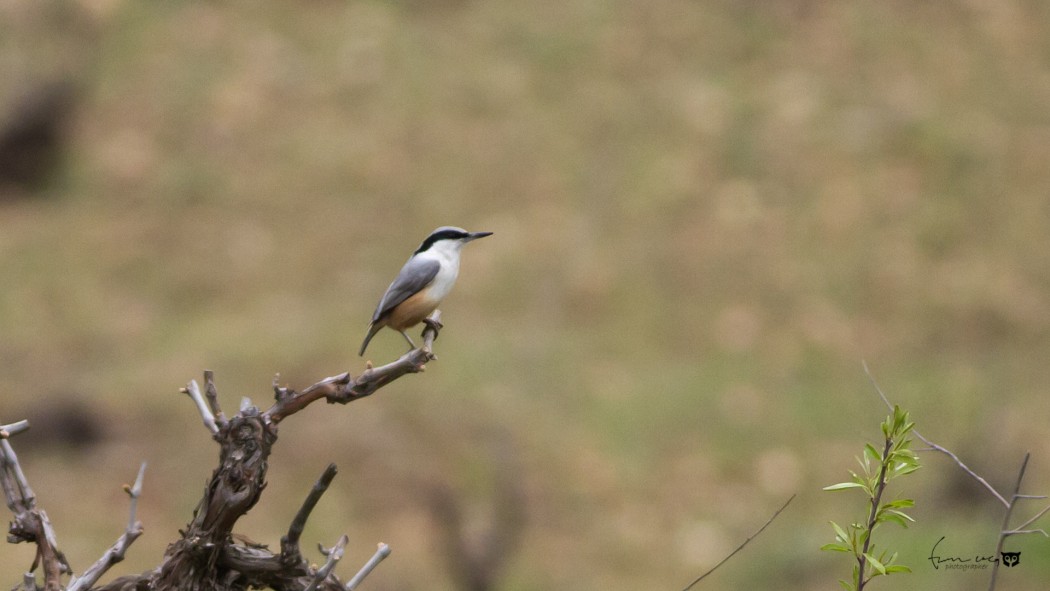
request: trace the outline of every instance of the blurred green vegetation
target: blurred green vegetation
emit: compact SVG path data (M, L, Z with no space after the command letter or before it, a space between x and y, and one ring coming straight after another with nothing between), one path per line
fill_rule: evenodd
M502 580L501 589L677 589L711 566L752 532L794 491L800 496L777 522L703 584L715 588L830 589L842 565L816 549L830 540L827 521L850 513L850 500L819 489L840 479L864 441L875 440L885 411L863 374L862 359L927 437L954 450L1001 489L1009 487L1025 449L1033 451L1026 492L1050 492L1050 363L1050 4L1025 0L916 2L569 1L523 3L466 1L51 3L11 0L0 5L0 102L53 75L76 81L79 100L62 169L41 194L0 194L0 355L4 377L0 419L15 420L79 401L106 426L99 444L65 447L20 437L14 445L74 567L83 570L120 534L127 506L119 486L149 461L140 514L147 530L113 574L152 568L191 512L217 457L193 407L177 389L212 368L227 410L245 396L266 405L274 372L293 388L365 363L354 356L376 300L408 254L433 227L449 223L496 234L466 251L459 285L443 308L446 326L429 369L350 407L316 406L282 425L265 496L238 529L255 540L276 544L310 485L330 461L342 469L303 537L331 545L343 531L350 534L344 578L384 540L395 552L368 580L370 590L448 588L440 541L423 498L430 482L446 483L482 521L499 471L513 469L527 500L528 529ZM942 535L963 555L993 550L1002 513L987 495L939 456L924 454L925 469L901 493L916 500L916 525L885 537L916 572L881 586L904 589L979 588L987 576L934 570L924 560ZM1001 572L1001 589L1043 589L1050 574L1050 542L1033 536L1007 543L1023 552L1020 567ZM0 570L12 585L32 559L30 547L0 548ZM402 353L402 338L384 331L368 351L379 362Z

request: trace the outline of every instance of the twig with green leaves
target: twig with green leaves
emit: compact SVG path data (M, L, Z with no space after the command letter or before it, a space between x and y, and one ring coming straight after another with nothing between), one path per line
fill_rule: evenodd
M875 529L882 523L891 522L907 527L908 522L915 521L902 510L914 506L912 499L900 499L884 502L883 498L889 482L898 477L912 473L920 467L917 456L910 448L911 440L909 435L915 425L909 418L908 413L895 406L892 413L881 425L885 441L881 451L869 443L865 445L864 452L858 461L862 469L860 474L850 471L851 480L823 488L828 491L860 489L868 496L868 509L866 521L850 523L845 529L832 520L831 524L836 534L836 541L822 546L820 550L850 553L856 558L851 581L839 580L840 584L848 591L862 591L867 583L878 576L911 571L909 567L896 563L897 553L884 550L876 556L876 547L872 540Z
M930 450L939 452L951 458L962 470L973 478L1001 503L1006 508L1000 530L989 585L989 591L994 591L1005 541L1008 536L1039 533L1045 537L1050 537L1044 529L1028 528L1050 511L1050 505L1046 506L1020 525L1012 528L1008 525L1017 501L1047 499L1045 495L1020 495L1020 487L1025 474L1030 455L1027 451L1018 474L1013 494L1008 499L986 480L969 467L955 454L946 448L931 441L914 429L913 434L928 446ZM865 362L863 367L876 392L888 408L896 408L882 390Z

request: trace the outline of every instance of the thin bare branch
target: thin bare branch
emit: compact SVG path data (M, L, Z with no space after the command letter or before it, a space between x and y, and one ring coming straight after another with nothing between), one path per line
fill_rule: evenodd
M384 559L390 555L391 551L390 547L384 543L379 543L377 550L371 558L354 576L346 585L347 591L352 591L358 587L363 581Z
M38 508L34 511L39 514L40 528L43 534L46 545L55 550L57 555L58 549L57 536L46 513L42 508ZM72 572L64 558L61 558L63 572Z
M695 579L685 587L683 591L687 591L709 575L740 551L753 539L759 535L782 513L797 495L793 494L757 531L750 536L734 550L709 570Z
M1022 530L1032 524L1040 518L1050 510L1050 504L1046 507L1045 507L1037 513L1031 518L1018 526L1014 529ZM1028 498L1023 496L1018 496L1018 498Z
M82 576L70 581L67 591L83 591L91 588L98 580L104 574L113 566L122 561L128 548L143 532L143 526L137 519L137 502L141 494L146 462L141 463L135 482L132 486L125 485L124 489L130 497L129 519L124 533L103 555L100 559L85 571Z
M3 490L7 506L11 512L17 514L24 509L24 496L21 488L14 473L14 466L13 462L17 462L17 457L8 456L8 449L13 455L13 450L8 446L0 445L0 486ZM2 443L6 443L5 439Z
M35 507L35 495L22 470L16 454L7 439L0 439L0 458L3 470L1 470L3 485L9 508L17 514L23 511L27 511Z
M315 483L290 525L287 534L281 539L282 560L288 563L298 562L302 558L299 546L301 535L310 514L323 494L327 490L337 473L337 468L335 464L330 464Z
M219 404L217 390L214 380L214 374L212 370L204 370L205 394L207 401L216 423L220 428L226 424L227 420Z
M1008 531L1002 532L1004 536L1007 536L1023 534L1033 534L1037 533L1042 535L1045 537L1050 537L1045 530L1041 529L1033 529L1029 530L1019 529L1014 529Z
M323 397L330 403L345 404L371 395L379 389L398 378L410 373L424 372L426 363L436 358L432 350L433 344L438 335L440 324L440 311L435 311L423 332L424 342L423 346L408 352L394 362L375 368L369 367L355 379L347 372L324 379L308 387L300 393L290 390L275 388L276 403L263 414L272 423L277 423Z
M1019 471L1012 496L1012 500L1007 506L1002 523L995 553L995 557L1000 557L1003 550L1004 543L1009 534L1009 521L1018 496L1023 478L1025 474L1028 462L1030 457L1030 453L1026 452ZM993 591L995 588L1000 561L996 560L992 567L992 571L990 580L989 591Z
M320 568L316 572L313 579L304 591L317 591L318 587L329 575L343 555L348 541L348 536L344 534L332 549L328 551L326 563Z
M62 575L72 571L63 553L59 551L56 538L48 517L43 509L37 508L27 512L24 516L20 516L19 520L25 522L29 534L37 546L37 558L44 574L44 590L49 591L58 591L62 588L61 579Z
M7 505L15 516L9 528L8 541L14 543L24 542L36 544L36 554L30 572L40 565L44 578L44 590L49 591L58 591L62 588L61 575L72 572L65 557L58 549L57 538L46 512L36 506L36 498L22 470L13 448L6 438L0 438L0 486L3 490Z
M955 454L949 450L931 441L925 437L917 430L913 428L912 432L929 447L933 450L944 454L951 458L961 469L977 481L1005 507L1009 508L1010 504L1003 495L998 492L990 483L971 469ZM892 411L893 406L878 384L865 361L862 361L863 368L874 388L887 407Z
M15 423L4 425L0 425L0 439L6 439L12 436L16 435L29 429L29 424L28 420L22 420Z
M188 384L186 388L181 389L181 392L189 395L195 403L202 418L205 426L213 436L218 434L219 430L212 412L207 404L196 380L191 380Z
M280 373L276 373L272 381L272 388L274 392L274 398L276 401L280 401L290 395L294 395L294 391L283 387L280 384Z
M140 465L135 482L131 487L125 489L130 498L129 517L127 531L135 528L137 521L136 517L137 513L137 503L141 494L144 474L147 464L144 460Z

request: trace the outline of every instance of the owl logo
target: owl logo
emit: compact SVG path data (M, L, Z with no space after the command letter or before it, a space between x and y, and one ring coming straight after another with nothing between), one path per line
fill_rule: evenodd
M1007 552L1003 551L1005 552L1001 552L1002 558L1002 562L1005 566L1010 567L1016 566L1019 562L1021 552Z

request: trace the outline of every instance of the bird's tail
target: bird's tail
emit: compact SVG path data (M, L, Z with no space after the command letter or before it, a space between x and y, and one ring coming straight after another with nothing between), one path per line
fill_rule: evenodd
M370 323L368 331L363 341L359 352L359 356L363 356L368 345L370 341L382 326L382 325L374 323Z

